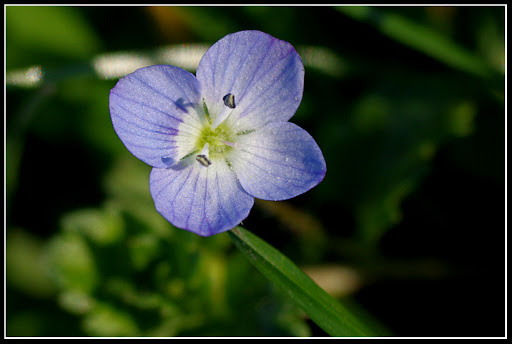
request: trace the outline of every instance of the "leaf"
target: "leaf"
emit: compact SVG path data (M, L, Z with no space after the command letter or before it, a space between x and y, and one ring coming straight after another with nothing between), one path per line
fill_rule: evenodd
M44 6L7 6L6 11L6 37L9 47L7 54L7 69L15 67L21 67L34 64L44 64L42 58L45 57L44 61L50 63L57 58L74 59L85 59L90 57L100 49L100 41L82 14L81 9L74 7Z
M340 12L345 14L357 20L364 21L378 28L382 33L395 40L403 44L432 57L443 63L452 67L483 78L493 77L492 69L482 60L472 53L463 48L453 41L430 27L416 23L402 16L372 7L350 6L335 7Z
M120 215L117 210L111 206L103 210L92 208L79 209L71 213L64 215L61 220L61 225L66 231L80 233L92 240L95 244L104 245L109 245L121 240L121 239L124 234L124 224Z
M478 112L478 105L473 96L477 91L470 90L460 79L445 75L426 75L422 73L410 73L410 75L377 80L354 100L344 116L321 123L319 139L326 160L330 162L328 171L337 178L326 178L322 183L326 196L350 209L355 221L357 237L372 251L387 232L402 221L402 206L429 174L433 165L435 156L441 147L456 138L461 138L472 134L476 125L475 118Z
M87 314L83 321L84 330L91 336L104 336L108 337L121 336L138 336L140 332L134 319L130 314L111 305L106 303L100 303L94 307L92 311Z
M38 237L23 229L19 228L9 229L6 233L6 252L5 256L6 276L6 281L8 285L17 289L30 296L43 299L50 297L55 293L55 286L49 278L47 261L44 258L44 253L43 242Z
M293 301L297 303L315 323L332 336L369 336L386 335L380 330L374 329L374 325L369 325L365 320L364 322L357 318L342 305L321 288L289 259L280 252L258 237L240 226L228 232L229 235L235 244L264 275L289 295Z
M47 253L50 266L51 274L58 286L62 289L88 294L92 293L100 281L98 269L93 252L85 240L79 233L73 232L68 232L53 238L48 244L47 249Z

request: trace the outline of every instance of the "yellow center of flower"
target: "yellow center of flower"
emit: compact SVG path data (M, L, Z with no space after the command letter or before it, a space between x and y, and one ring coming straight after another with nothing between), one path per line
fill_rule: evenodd
M210 157L217 157L222 155L232 149L234 149L229 144L233 142L237 135L224 123L223 123L213 130L211 129L211 125L209 124L204 127L200 134L196 144L196 148L199 152L204 147L207 142L209 145L209 153Z

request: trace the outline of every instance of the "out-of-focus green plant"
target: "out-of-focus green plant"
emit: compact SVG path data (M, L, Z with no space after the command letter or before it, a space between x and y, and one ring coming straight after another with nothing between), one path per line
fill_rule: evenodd
M220 234L207 241L182 230L170 230L168 223L155 213L151 198L143 186L148 167L130 158L118 160L104 180L108 196L104 207L78 210L65 215L61 222L61 232L53 237L46 247L50 275L57 286L59 304L65 310L80 317L83 333L92 336L132 336L229 335L273 335L306 336L310 334L309 327L305 324L302 312L270 287L265 281L260 280L242 255L232 251L228 237Z

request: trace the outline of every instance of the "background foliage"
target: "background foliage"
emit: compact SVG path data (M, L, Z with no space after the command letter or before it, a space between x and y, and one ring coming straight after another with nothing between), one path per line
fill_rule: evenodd
M108 7L74 7L6 6L6 336L292 336L325 335L304 313L260 274L233 245L227 233L205 239L172 227L156 212L147 187L150 168L129 154L113 131L108 110L108 93L119 77L99 70L98 61L111 61L110 67L131 61L162 64L160 52L175 54L209 46L228 33L248 29L259 29L294 45L307 66L304 99L292 121L310 132L322 149L329 169L323 182L310 192L285 202L257 202L244 226L289 256L333 296L358 303L398 336L504 336L505 249L504 210L505 164L505 74L504 7ZM184 64L191 63L193 56L185 55Z

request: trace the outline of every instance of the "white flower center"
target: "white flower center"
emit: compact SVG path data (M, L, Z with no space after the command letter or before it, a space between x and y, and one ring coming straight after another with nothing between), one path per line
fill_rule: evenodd
M236 106L234 95L229 93L223 98L225 106L212 123L210 117L206 104L204 102L203 106L205 114L208 120L198 136L195 146L195 151L201 151L196 157L196 160L203 166L207 167L212 164L212 159L225 156L226 153L237 147L236 138L236 134L227 123L226 120Z

